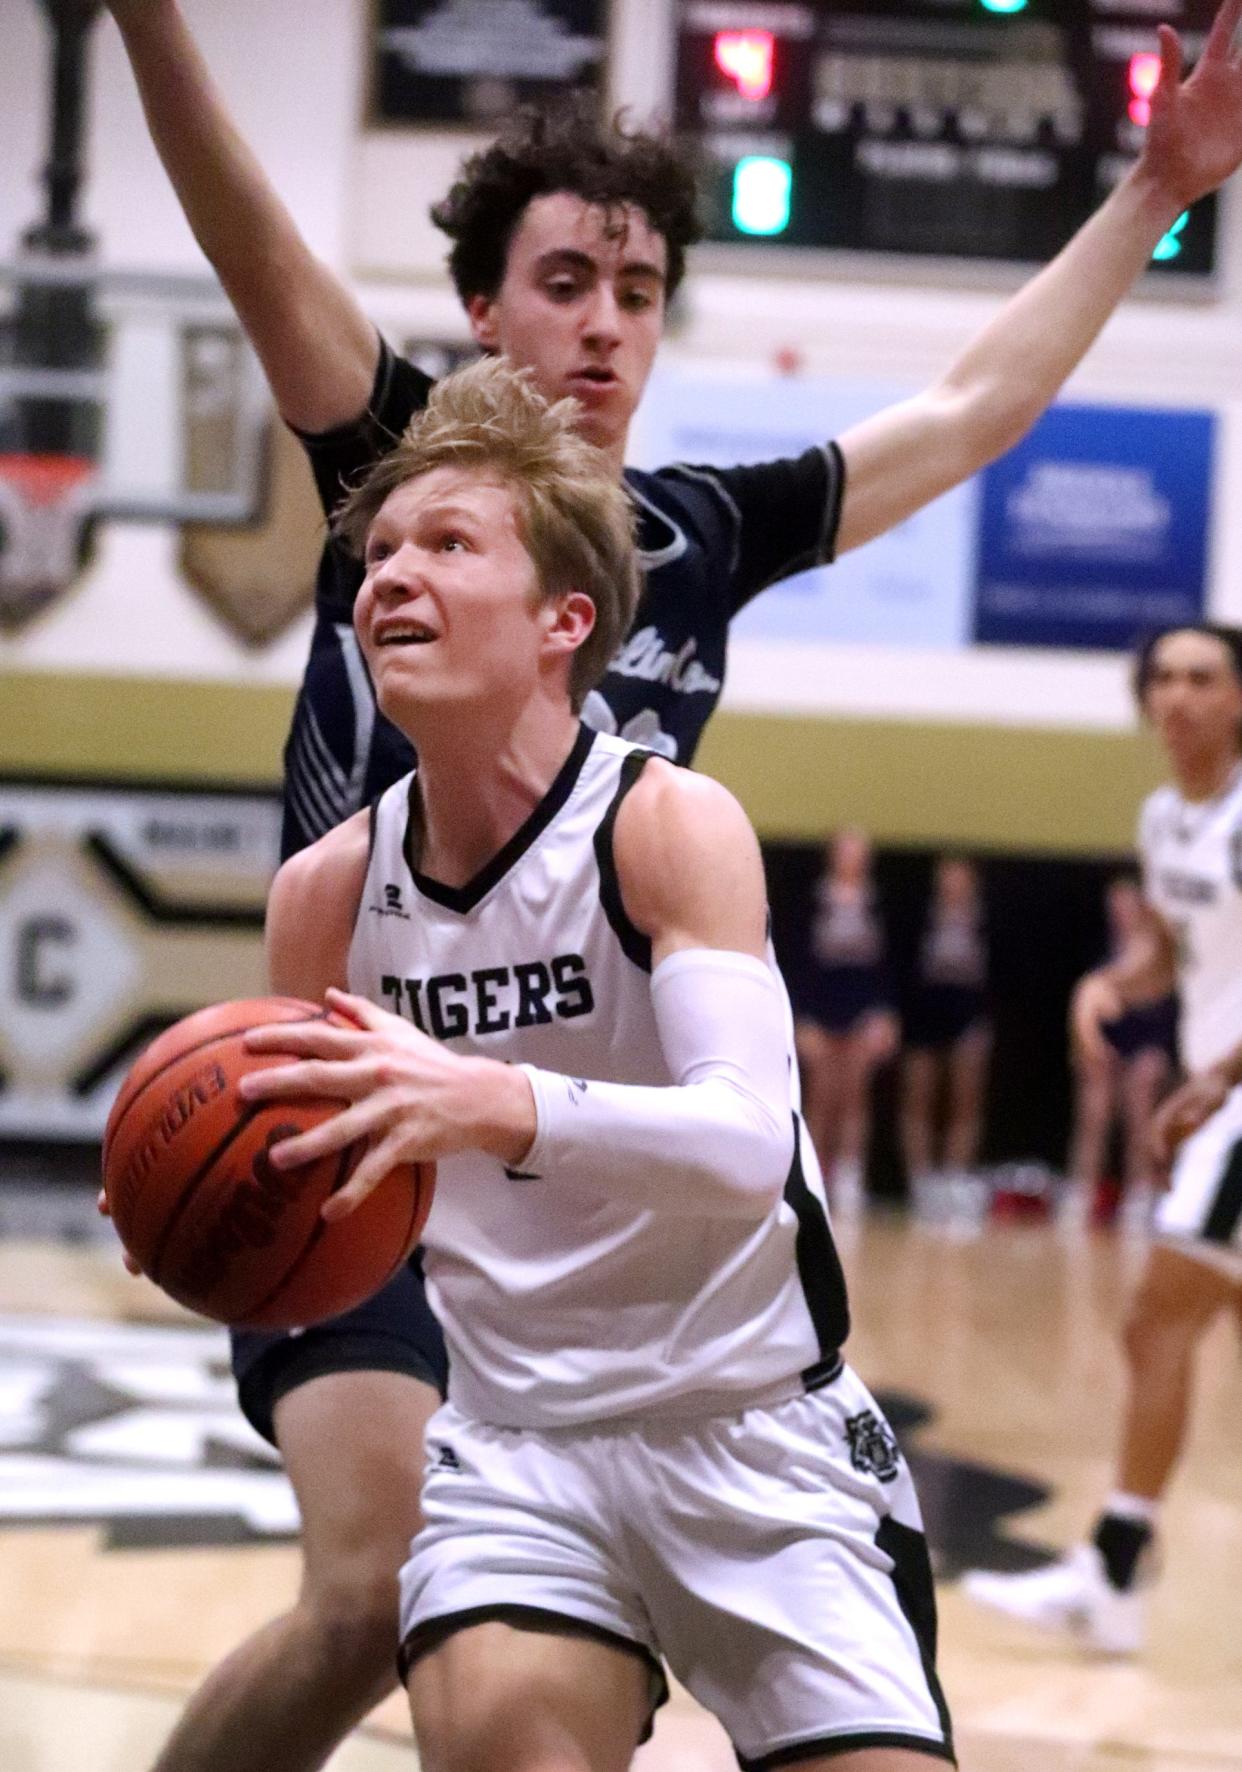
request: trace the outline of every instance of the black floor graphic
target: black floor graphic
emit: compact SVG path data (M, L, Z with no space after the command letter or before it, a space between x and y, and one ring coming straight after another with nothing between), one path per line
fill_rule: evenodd
M909 1394L879 1390L876 1395L904 1450L916 1484L935 1571L940 1579L951 1580L969 1568L985 1568L1007 1572L1025 1571L1053 1560L1054 1551L1006 1536L1009 1518L1044 1503L1053 1492L1048 1484L986 1464L926 1450L918 1445L918 1432L935 1417L931 1406Z

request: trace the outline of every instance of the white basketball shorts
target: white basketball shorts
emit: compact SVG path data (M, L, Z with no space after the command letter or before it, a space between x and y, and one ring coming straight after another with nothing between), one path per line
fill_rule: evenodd
M1169 1191L1160 1198L1153 1220L1154 1235L1242 1281L1242 1087L1232 1091L1221 1108L1182 1144L1175 1158Z
M405 1670L456 1631L490 1619L600 1638L644 1657L653 1671L653 1710L665 1695L660 1659L726 1728L743 1769L777 1767L801 1756L897 1745L953 1763L949 1717L935 1672L935 1599L917 1499L905 1461L878 1406L856 1375L845 1367L833 1382L783 1403L707 1420L627 1422L542 1432L485 1427L445 1404L428 1426L423 1528L402 1573L401 1627Z

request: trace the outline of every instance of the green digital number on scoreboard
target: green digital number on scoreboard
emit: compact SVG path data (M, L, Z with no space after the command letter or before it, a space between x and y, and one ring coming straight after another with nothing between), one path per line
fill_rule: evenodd
M1117 183L1141 150L1159 70L1157 22L1176 26L1192 63L1202 49L1218 0L678 0L678 125L700 143L707 174L710 240L895 255L1028 263L1050 259ZM1152 269L1165 276L1205 280L1215 269L1217 202L1209 196L1179 220L1157 249Z

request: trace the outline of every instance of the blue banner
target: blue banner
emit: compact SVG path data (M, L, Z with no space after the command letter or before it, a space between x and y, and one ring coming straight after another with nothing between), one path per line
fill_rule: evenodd
M1216 423L1211 412L1059 406L1048 412L1026 439L983 474L972 635L977 643L1012 646L1129 650L1142 635L1160 627L1204 618Z

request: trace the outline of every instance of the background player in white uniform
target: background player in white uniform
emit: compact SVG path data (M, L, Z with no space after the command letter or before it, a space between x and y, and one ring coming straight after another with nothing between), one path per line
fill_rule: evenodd
M1088 1542L1052 1568L1012 1577L977 1572L965 1578L968 1590L979 1600L1034 1623L1073 1630L1095 1649L1123 1653L1142 1647L1159 1505L1185 1439L1197 1346L1206 1328L1242 1291L1242 767L1242 632L1206 624L1164 632L1142 650L1135 675L1140 705L1161 739L1174 779L1147 799L1138 825L1146 916L1122 955L1087 978L1075 996L1075 1035L1091 1051L1103 1042L1102 1028L1135 1003L1159 998L1177 984L1181 999L1180 1044L1189 1079L1159 1110L1154 1131L1165 1159L1177 1148L1170 1186L1154 1213L1155 1241L1125 1331L1129 1386L1116 1483Z
M1187 82L1176 37L1165 32L1163 74L1139 161L1068 247L989 323L931 388L851 429L836 447L807 453L804 494L787 537L784 515L735 528L736 502L690 479L706 522L680 525L684 562L654 536L646 597L663 606L656 639L663 650L703 660L714 647L722 665L693 696L614 668L598 692L618 731L675 737L678 757L688 759L721 684L731 585L718 563L739 551L752 563L796 534L826 556L852 548L892 527L1012 445L1055 397L1182 209L1233 173L1242 157L1242 75L1230 50L1242 0L1225 0L1205 55ZM352 1327L339 1323L295 1339L292 1358L265 1360L252 1418L276 1438L302 1512L303 1580L296 1605L238 1648L199 1688L158 1764L163 1772L312 1772L389 1686L394 1557L418 1517L411 1483L417 1438L438 1399L431 1362L438 1331L412 1287L397 1310ZM108 0L136 77L151 135L189 222L256 349L282 416L302 434L321 469L343 457L355 468L387 446L425 394L425 378L387 349L346 284L313 254L230 119L174 0ZM599 185L566 178L563 157L548 156L551 167L524 208L479 230L497 248L494 278L462 287L471 326L481 345L531 367L545 396L579 395L584 425L621 473L629 426L660 342L667 297L680 271L686 236L629 202L634 186L606 184L623 214L601 207ZM285 817L290 847L320 831L298 816L308 794L341 817L409 767L395 768L365 682L342 662L354 581L336 608L341 551L328 548L321 573L320 619L293 735ZM327 747L321 779L297 779L296 761ZM608 175L616 140L585 144ZM400 208L438 194L398 189L384 199ZM788 478L788 463L763 463L760 487ZM707 609L681 607L700 581ZM709 553L694 547L701 526L715 543ZM332 780L345 783L344 804L334 801ZM755 574L747 594L778 573Z
M576 713L638 582L625 500L605 462L574 433L570 403L549 410L521 376L493 361L442 382L405 442L348 501L341 526L366 552L355 624L384 710L417 744L415 773L281 868L268 913L273 988L317 995L347 979L355 994L330 998L360 1024L287 1038L261 1029L250 1045L300 1057L242 1085L252 1099L320 1094L349 1103L330 1123L273 1148L278 1167L364 1139L369 1150L324 1215L340 1216L409 1157L439 1161L437 1197L425 1234L429 1287L450 1347L449 1401L429 1425L423 1526L402 1576L402 1640L420 1752L428 1772L623 1772L663 1693L663 1657L722 1721L744 1765L891 1771L952 1754L947 1713L934 1672L934 1603L916 1499L904 1461L873 1399L839 1357L849 1318L811 1148L798 1114L790 1006L770 953L762 859L744 813L720 786L579 724Z

